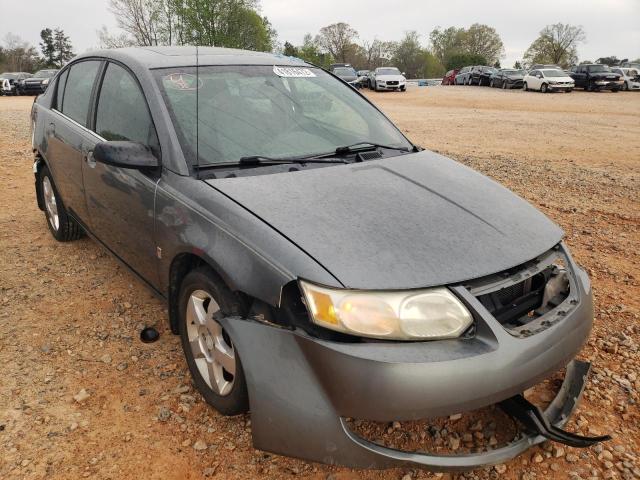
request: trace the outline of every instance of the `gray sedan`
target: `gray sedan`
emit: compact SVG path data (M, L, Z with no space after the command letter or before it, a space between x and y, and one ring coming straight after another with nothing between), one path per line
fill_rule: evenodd
M170 329L179 336L194 383L209 404L226 416L250 411L255 448L326 463L378 468L410 464L438 470L467 469L501 462L548 438L581 447L606 438L582 438L559 429L577 405L590 365L573 359L589 337L593 319L592 292L587 274L573 260L564 242L562 230L536 209L504 187L453 160L415 146L367 99L327 72L295 59L269 54L215 48L153 47L98 51L79 56L61 70L33 106L32 117L36 197L52 236L66 242L88 234L116 257L168 304ZM523 424L523 434L511 443L489 451L456 456L395 450L379 444L351 430L348 418L386 422L430 418L497 404ZM565 385L545 412L527 402L521 393L566 366Z

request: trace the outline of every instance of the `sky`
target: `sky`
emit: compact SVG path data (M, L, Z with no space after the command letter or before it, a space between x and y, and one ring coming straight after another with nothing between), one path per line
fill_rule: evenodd
M288 41L296 45L301 43L306 32L316 34L322 26L342 21L348 23L358 31L360 40L399 40L406 31L417 30L426 46L429 32L437 26L467 27L473 23L485 23L495 28L501 36L505 47L505 57L501 60L502 66L509 66L522 57L524 52L545 25L560 22L583 26L588 40L579 46L580 60L594 60L603 56L615 55L619 58L640 58L640 0L403 0L395 3L384 0L261 0L261 13L267 16L278 32L278 40L282 43ZM64 29L79 54L98 45L96 31L103 25L115 30L115 19L108 9L108 0L30 0L26 2L3 0L0 18L0 43L9 31L38 46L40 29L47 27Z

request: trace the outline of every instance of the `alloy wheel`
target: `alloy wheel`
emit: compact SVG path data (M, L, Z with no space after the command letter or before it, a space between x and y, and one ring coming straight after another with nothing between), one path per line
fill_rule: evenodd
M236 357L234 347L229 337L219 323L215 320L220 314L220 307L210 294L203 290L196 290L190 296L187 304L186 321L188 340L195 363L202 378L211 389L220 396L227 396L233 388L236 372Z
M52 185L48 176L45 176L42 182L43 192L44 201L48 219L53 229L56 231L59 229L60 224L57 204L54 190Z

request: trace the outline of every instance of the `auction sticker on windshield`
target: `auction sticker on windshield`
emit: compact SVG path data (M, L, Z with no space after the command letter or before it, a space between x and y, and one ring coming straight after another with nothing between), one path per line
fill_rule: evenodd
M317 77L309 68L293 67L288 67L274 66L273 70L275 74L281 77L288 78L302 78Z

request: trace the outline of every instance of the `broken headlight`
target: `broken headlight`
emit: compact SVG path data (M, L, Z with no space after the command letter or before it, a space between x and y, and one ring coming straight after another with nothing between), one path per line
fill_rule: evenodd
M460 337L473 322L472 315L457 297L445 287L406 291L366 291L328 288L309 283L301 280L300 283L312 321L317 325L340 332L367 337L395 340L431 340Z

